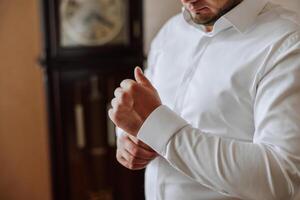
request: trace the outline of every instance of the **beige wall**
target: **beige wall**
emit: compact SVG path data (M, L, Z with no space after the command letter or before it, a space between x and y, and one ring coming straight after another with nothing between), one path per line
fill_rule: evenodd
M298 0L271 0L274 2L281 4L290 9L294 10L299 13L300 13L300 1Z
M0 200L50 200L50 192L46 127L45 106L41 71L36 61L39 53L40 40L38 10L37 0L0 0Z
M181 4L180 0L144 0L144 27L145 37L144 42L145 40L145 46L144 50L147 55L151 41L163 24L172 16L180 12L181 8Z

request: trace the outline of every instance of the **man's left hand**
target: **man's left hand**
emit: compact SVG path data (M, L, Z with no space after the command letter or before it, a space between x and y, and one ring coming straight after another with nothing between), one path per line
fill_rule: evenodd
M109 111L109 116L116 126L122 129L126 132L134 136L136 136L139 130L144 122L151 113L158 107L162 104L159 96L156 90L148 79L144 75L142 71L139 67L136 67L134 73L136 81L128 79L121 82L120 87L116 89L114 93L115 97L111 102L112 107Z

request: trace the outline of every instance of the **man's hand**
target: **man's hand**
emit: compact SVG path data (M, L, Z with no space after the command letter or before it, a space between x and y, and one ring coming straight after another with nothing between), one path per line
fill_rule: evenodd
M145 168L151 160L153 160L157 155L158 154L154 151L148 146L134 137L127 134L122 134L118 137L117 144L117 150L116 157L119 163L123 165L125 167L132 170L139 170Z
M136 136L139 130L146 119L155 109L161 105L161 101L159 96L156 90L152 85L150 81L145 77L142 71L139 67L136 67L134 73L136 81L127 79L121 82L120 87L116 89L114 93L115 97L111 102L112 107L109 111L109 116L116 126L122 129L126 132L134 136Z

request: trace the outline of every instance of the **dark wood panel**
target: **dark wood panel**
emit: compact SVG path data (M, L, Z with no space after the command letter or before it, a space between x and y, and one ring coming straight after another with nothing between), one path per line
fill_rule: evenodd
M124 78L133 78L133 70L136 65L142 66L144 59L143 55L142 0L129 0L129 43L125 45L108 45L85 47L64 48L59 45L59 38L60 28L58 0L41 0L41 9L43 46L39 62L43 68L44 72L49 121L49 143L51 155L51 167L53 198L55 200L140 200L144 199L143 171L130 171L118 164L115 158L116 148L113 127L107 116L107 111L115 89ZM140 34L134 35L135 24L139 28Z

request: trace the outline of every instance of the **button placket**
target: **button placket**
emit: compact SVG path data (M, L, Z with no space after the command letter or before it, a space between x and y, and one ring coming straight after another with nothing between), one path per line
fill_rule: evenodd
M200 51L195 53L196 59L193 59L192 63L190 64L186 70L185 69L184 75L178 87L175 97L174 111L178 114L181 114L183 108L183 104L187 93L189 84L190 84L193 77L198 66L198 64L206 50L212 38L203 36L199 42L199 43L198 48L195 48L195 51ZM201 46L200 50L196 50L200 47L199 46Z

